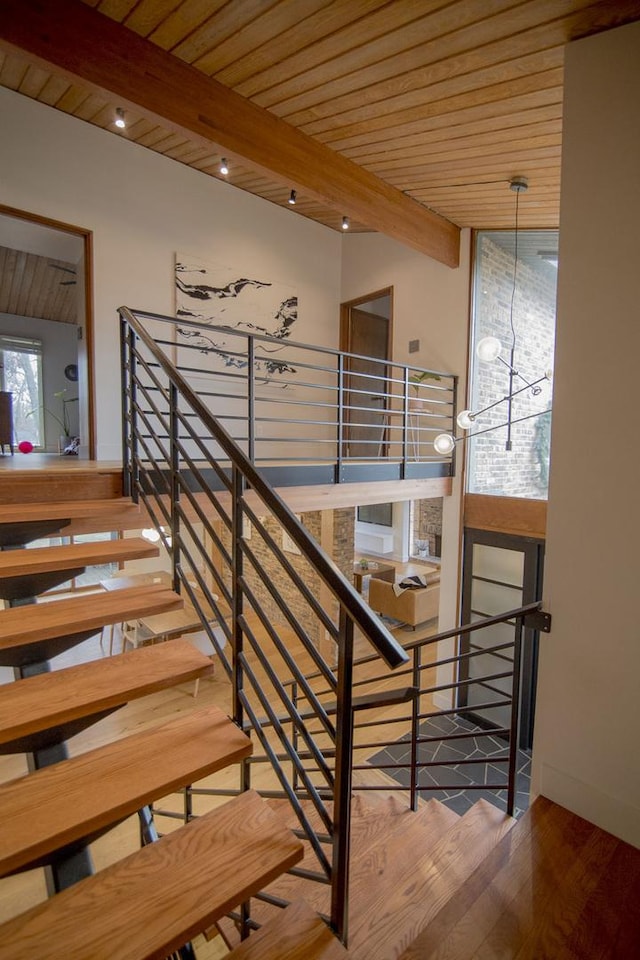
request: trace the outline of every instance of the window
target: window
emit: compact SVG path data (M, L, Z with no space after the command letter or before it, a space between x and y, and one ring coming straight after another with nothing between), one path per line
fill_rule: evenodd
M39 340L14 336L0 335L0 388L11 393L13 398L13 418L15 435L22 440L29 440L35 446L43 446L42 409L43 405L42 392L42 344Z
M467 489L472 493L546 500L548 482L550 422L552 383L543 378L539 391L527 389L525 381L532 383L553 368L555 329L557 270L557 231L518 230L517 264L514 259L516 247L514 231L479 231L476 236L470 384L468 408L472 411L485 411L473 424L469 433L489 431L468 442ZM514 366L521 376L514 377L512 413L512 450L505 450L507 428L489 429L508 422L508 404L500 401L509 394L509 359L514 347ZM475 347L484 337L496 337L502 345L499 361L490 362L478 360Z

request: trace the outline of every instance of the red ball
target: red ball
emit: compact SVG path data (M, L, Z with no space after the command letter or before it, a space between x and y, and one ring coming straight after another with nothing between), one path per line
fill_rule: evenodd
M33 451L33 444L27 440L22 440L18 445L18 450L23 453L27 454Z

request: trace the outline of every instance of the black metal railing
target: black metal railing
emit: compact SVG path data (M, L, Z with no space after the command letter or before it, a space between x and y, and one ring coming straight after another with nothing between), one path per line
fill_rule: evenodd
M524 626L543 628L537 618L542 603L538 602L402 645L411 662L394 673L393 679L407 682L407 711L394 710L387 717L356 716L354 727L354 791L378 791L407 793L412 809L416 810L420 798L464 792L490 794L502 801L507 814L514 815L520 698L520 669ZM382 707L400 702L385 692L389 677L370 671L375 661L370 655L354 662L353 703L357 704L361 696L367 706L378 696ZM511 636L498 643L489 641L465 652L461 637L488 631L500 623L511 627ZM504 745L501 751L484 757L477 747L477 740L487 736ZM496 665L489 673L470 675L469 661L481 657ZM332 697L317 673L307 679L316 685L316 697L322 702ZM439 760L440 747L455 745L455 756ZM386 773L385 783L376 782L369 776L373 769ZM442 730L441 718L447 718L452 732ZM460 772L473 768L473 777L459 777Z
M196 392L203 406L214 415L254 465L277 486L298 483L339 483L366 479L405 479L454 476L454 453L444 456L434 451L433 440L439 433L455 433L457 377L451 374L348 353L232 328L214 326L137 311L129 312L154 335L155 343ZM214 437L208 437L200 448L187 441L190 457L206 469L209 456L220 462L223 456ZM147 410L158 436L168 442L168 434ZM217 478L210 474L209 480L217 485Z
M264 796L288 802L296 828L306 839L315 859L314 866L294 871L300 876L327 884L330 890L329 920L340 937L346 939L353 717L352 678L354 629L367 638L376 654L391 668L407 662L407 654L274 490L130 311L120 309L123 381L124 463L126 492L143 504L171 557L174 588L183 594L197 611L205 633L231 683L233 719L255 739L254 757L241 765L237 786L194 788L185 794L187 820L199 795L228 795L255 786ZM330 709L317 697L306 675L318 673L333 700ZM252 923L246 907L239 914L244 933ZM311 726L317 726L322 736L311 736Z

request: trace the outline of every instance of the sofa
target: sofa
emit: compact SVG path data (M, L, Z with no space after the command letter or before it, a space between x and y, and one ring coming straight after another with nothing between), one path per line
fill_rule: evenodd
M375 612L413 626L437 617L439 613L440 589L439 574L427 576L427 586L423 587L405 589L398 597L394 591L394 584L382 580L371 578L369 585L369 605Z

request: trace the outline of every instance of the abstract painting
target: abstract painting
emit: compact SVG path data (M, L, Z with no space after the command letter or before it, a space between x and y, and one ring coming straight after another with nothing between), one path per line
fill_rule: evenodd
M298 318L298 298L293 290L286 286L224 265L207 263L190 256L176 254L175 272L176 300L176 315L179 321L192 321L199 326L178 325L178 334L204 354L217 358L227 367L243 368L247 366L246 357L238 354L244 351L245 345L240 338L225 335L221 330L207 331L206 327L222 327L240 332L258 334L282 341L290 337L292 329ZM277 354L284 350L284 344L270 344L262 342L259 346L259 357L256 361L256 368L266 380L281 375L295 373L295 368L283 359L278 359Z

